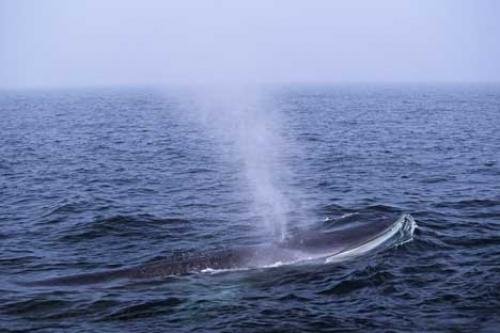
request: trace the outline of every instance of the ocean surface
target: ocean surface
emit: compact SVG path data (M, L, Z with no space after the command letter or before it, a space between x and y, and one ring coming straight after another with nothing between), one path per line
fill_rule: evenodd
M281 143L269 142L285 158L272 168L286 170L286 178L277 170L283 195L295 198L293 206L286 213L289 227L327 228L338 223L370 223L410 213L418 225L410 242L394 244L346 261L300 264L245 270L194 273L151 280L130 280L117 284L31 287L21 282L134 266L181 253L203 253L216 249L255 243L270 236L254 204L255 196L244 177L244 156L229 135L222 140L209 129L227 127L213 119L203 119L177 90L144 88L0 91L0 332L11 332L491 332L500 332L500 85L407 85L300 85L270 88L266 93L266 109L279 111L279 117L260 118L260 122L272 121ZM235 108L245 107L236 101L231 102Z

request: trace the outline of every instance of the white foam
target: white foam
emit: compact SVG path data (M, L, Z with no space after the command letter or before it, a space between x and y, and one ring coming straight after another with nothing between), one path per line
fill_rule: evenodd
M398 246L412 240L414 231L417 225L414 219L408 213L400 217L394 224L383 233L377 237L355 248L344 251L329 257L326 260L327 263L343 261L349 258L364 254L377 248L401 232L405 238L396 244Z

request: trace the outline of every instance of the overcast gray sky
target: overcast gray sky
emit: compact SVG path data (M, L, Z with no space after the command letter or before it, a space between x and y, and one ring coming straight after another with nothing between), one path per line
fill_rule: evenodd
M50 1L0 0L0 88L89 86L223 81L280 82L420 81L500 81L500 1L489 0L351 1L275 1L263 0L241 1L162 1L158 0L144 1L111 0L103 1Z

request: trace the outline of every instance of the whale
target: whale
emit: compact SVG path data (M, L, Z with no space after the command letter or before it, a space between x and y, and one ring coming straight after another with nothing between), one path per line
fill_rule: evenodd
M345 226L326 231L311 230L297 232L293 235L283 240L263 244L234 247L224 247L208 251L173 256L136 266L74 275L56 277L23 283L30 286L56 286L91 285L124 279L131 280L148 280L199 272L222 270L237 270L273 267L281 265L294 264L321 259L330 262L342 261L369 252L383 244L398 234L404 233L412 235L415 227L415 222L409 214L403 214L396 220L382 220L374 223Z

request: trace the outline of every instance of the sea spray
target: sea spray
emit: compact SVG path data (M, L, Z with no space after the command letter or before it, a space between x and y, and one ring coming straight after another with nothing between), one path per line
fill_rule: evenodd
M280 134L279 119L282 115L265 102L265 95L260 89L246 85L219 85L215 87L198 87L195 94L195 103L196 115L206 128L219 142L220 146L229 145L233 148L227 157L233 160L238 160L244 186L248 188L251 199L251 208L256 216L260 217L269 233L276 237L286 238L288 223L288 214L292 207L291 200L289 196L291 192L289 178L291 173L285 161L287 149L285 142Z

